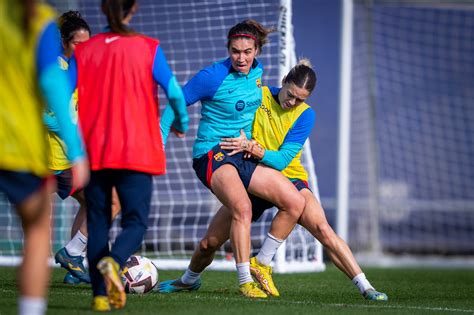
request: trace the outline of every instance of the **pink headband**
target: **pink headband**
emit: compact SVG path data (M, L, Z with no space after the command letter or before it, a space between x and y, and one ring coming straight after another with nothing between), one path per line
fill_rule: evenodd
M257 42L257 38L254 36L250 34L233 34L235 35L231 35L230 38L239 37L245 37L253 39L256 43Z

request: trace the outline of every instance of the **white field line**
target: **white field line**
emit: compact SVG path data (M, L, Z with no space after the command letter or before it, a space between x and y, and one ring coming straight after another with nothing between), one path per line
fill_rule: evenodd
M253 302L260 303L287 304L288 305L312 305L322 307L350 308L350 307L362 309L379 309L414 310L440 312L450 312L469 313L474 314L474 309L460 309L444 307L433 307L394 305L390 305L390 302L369 302L372 304L355 304L333 303L325 303L309 300L296 301L280 300L271 298L267 300L263 299L257 299ZM187 298L192 298L198 300L210 300L229 301L242 301L243 297L228 297L201 295L197 293L186 292L185 294ZM76 296L79 295L90 296L90 290L85 290L80 292L63 292L63 293ZM18 291L15 289L0 289L0 293L14 293ZM149 293L153 295L157 293Z

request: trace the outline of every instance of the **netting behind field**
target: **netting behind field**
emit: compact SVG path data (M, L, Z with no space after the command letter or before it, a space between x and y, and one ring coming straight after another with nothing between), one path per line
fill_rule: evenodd
M354 9L353 54L350 172L350 209L349 238L351 247L357 251L368 250L393 253L430 254L474 254L474 6L473 1L435 1L431 4L427 1L355 1Z
M164 52L172 69L181 84L185 84L197 71L214 62L227 57L226 36L230 27L242 20L250 18L257 20L266 27L277 27L280 14L280 0L250 1L189 1L140 1L138 13L134 17L130 26L137 31L159 39ZM190 115L190 129L185 139L178 139L171 135L166 148L167 160L167 175L154 178L154 185L148 229L141 250L146 255L160 258L169 257L189 257L199 239L203 236L212 217L220 206L219 202L198 180L192 168L192 145L196 135L198 122L200 117L200 104L187 107ZM77 207L76 202L70 198L62 203L56 196L54 222L53 250L60 249L69 238L70 229ZM0 224L7 227L0 230L0 238L1 242L0 255L18 255L21 243L21 233L11 214L5 217L6 200L1 200ZM263 84L268 85L279 85L279 32L269 35L270 43L263 48L263 52L258 58L264 66ZM100 32L106 24L106 20L100 10L98 1L56 1L57 10L78 9L89 24L94 34ZM287 256L315 259L316 244L313 238L299 227L290 237ZM252 225L252 245L254 250L258 249L269 227L274 210L266 212L259 222ZM117 219L110 236L115 237L120 228ZM161 109L166 103L166 97L160 92ZM231 250L228 242L220 253L222 257L226 256L225 249Z

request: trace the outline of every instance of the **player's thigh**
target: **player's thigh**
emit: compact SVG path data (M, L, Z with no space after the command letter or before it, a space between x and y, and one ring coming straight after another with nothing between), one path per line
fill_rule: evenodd
M220 201L224 205L233 213L237 212L242 213L247 213L251 216L251 204L246 190L235 167L230 164L226 164L217 169L213 175L211 181L211 188L213 192Z
M296 205L302 208L304 204L304 198L290 181L277 170L259 164L252 176L248 190L252 194L271 202L281 209L285 209L290 208Z
M299 192L305 199L305 207L303 212L298 222L298 223L304 227L315 227L320 226L324 224L328 224L325 214L324 210L312 192L308 189L303 189Z
M152 175L142 172L127 170L119 170L113 171L115 179L109 189L111 198L112 201L112 186L115 186L118 195L122 205L122 218L124 219L130 217L130 216L138 218L141 223L146 223L148 217L151 200L153 182L152 181ZM111 202L108 209L110 211Z

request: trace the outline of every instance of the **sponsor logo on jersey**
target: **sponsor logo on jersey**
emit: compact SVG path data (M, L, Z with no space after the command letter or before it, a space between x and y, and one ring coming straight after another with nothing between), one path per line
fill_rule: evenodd
M270 120L274 119L272 118L272 114L270 110L271 109L268 109L263 103L260 105L260 109L264 111L266 114L269 120Z
M257 99L252 101L247 102L247 104L246 105L250 107L259 106L261 103L261 99Z
M215 161L219 162L223 160L224 158L224 154L221 152L219 152L215 154L214 157Z
M243 111L246 106L251 107L258 106L261 104L261 100L259 99L255 99L257 100L250 101L246 103L242 100L237 101L235 105L235 109L238 111Z
M238 100L240 101L237 101L235 105L235 109L238 111L242 111L245 107L245 102L242 100Z

